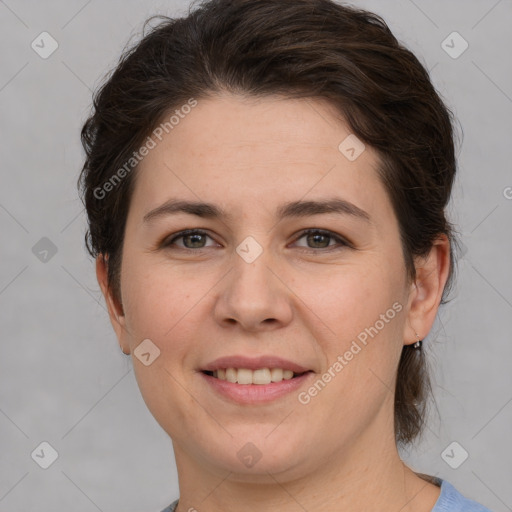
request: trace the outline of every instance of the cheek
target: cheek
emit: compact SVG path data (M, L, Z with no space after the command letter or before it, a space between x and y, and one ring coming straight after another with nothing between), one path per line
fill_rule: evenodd
M173 281L163 269L157 269L155 265L151 266L142 260L142 256L132 257L127 254L123 264L121 281L124 310L132 349L145 338L149 338L162 348L162 341L166 334L170 335L174 324L184 314L188 295L178 283Z
M402 342L401 335L404 320L403 281L400 264L392 263L393 258L384 259L376 254L369 255L364 263L334 268L330 275L312 280L296 281L294 289L311 311L316 314L310 316L315 326L310 326L325 355L326 368L322 371L336 375L325 389L324 401L318 400L318 413L322 415L324 404L330 404L328 413L338 417L349 413L354 419L378 408L389 392L384 382L389 384L394 377ZM365 413L361 409L361 403L369 404Z
M376 253L352 264L333 266L318 269L314 272L304 273L293 280L293 291L314 314L311 318L322 332L326 332L326 338L332 340L332 349L342 350L348 340L356 339L357 335L375 323L381 314L385 314L395 303L403 301L403 282L397 265L392 266L390 262L379 261ZM392 322L388 322L384 330L388 330Z
M126 257L122 278L126 320L130 337L134 373L143 399L154 417L167 432L175 433L176 425L187 424L186 411L193 410L196 405L192 397L183 391L185 360L190 354L191 340L195 338L194 331L197 331L197 317L206 315L201 297L206 292L197 288L192 279L190 288L186 286L188 280L178 268L171 270L168 265L156 264L149 265L142 255L137 257ZM147 367L140 362L134 352L138 345L145 339L150 339L160 350L159 356Z
M369 266L359 269L355 268L331 275L327 287L310 289L305 282L298 294L309 297L303 301L315 312L312 330L318 343L322 344L326 365L320 378L324 377L328 382L327 386L317 385L321 392L312 389L311 410L320 419L332 418L341 425L350 424L355 430L364 428L387 400L392 400L391 385L395 374L402 341L401 335L404 318L399 274L393 274L390 267L383 274L381 266Z

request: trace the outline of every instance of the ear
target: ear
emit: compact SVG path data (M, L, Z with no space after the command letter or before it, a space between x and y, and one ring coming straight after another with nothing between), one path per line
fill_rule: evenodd
M107 306L111 323L118 339L119 344L124 354L130 354L129 344L127 337L126 322L122 305L114 296L108 285L107 273L108 271L108 257L106 258L103 254L99 254L96 259L96 275Z
M408 304L408 320L404 329L404 344L414 344L418 339L415 334L419 334L419 339L423 340L432 328L438 309L449 273L450 267L450 244L447 236L443 233L434 242L429 254L425 257L415 259L416 279L411 285Z

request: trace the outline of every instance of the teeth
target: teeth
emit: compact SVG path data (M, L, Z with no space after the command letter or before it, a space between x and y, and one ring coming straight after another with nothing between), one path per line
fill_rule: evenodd
M255 384L264 385L269 384L272 382L280 382L283 380L288 380L293 378L294 374L292 370L285 370L278 368L264 368L255 370L245 369L228 368L226 369L220 369L213 372L213 376L221 380L224 380L232 383L245 384Z
M284 371L282 369L278 368L274 368L270 370L271 376L272 383L273 382L280 382L282 379L283 381L283 375Z
M265 369L260 369L253 371L248 370L249 373L251 373L251 381L253 381L248 383L258 384L268 384L272 381L271 376L271 371L267 368L263 368ZM241 369L239 370L239 376L240 374Z
M248 369L238 369L237 376L237 382L240 384L252 384L253 378L253 374L254 372Z
M284 370L283 373L283 377L285 380L289 380L289 379L293 378L293 371L289 370Z
M227 370L226 368L226 379L228 382L235 383L237 382L237 375L238 373L236 369L232 368L228 368ZM217 376L218 378L218 373Z

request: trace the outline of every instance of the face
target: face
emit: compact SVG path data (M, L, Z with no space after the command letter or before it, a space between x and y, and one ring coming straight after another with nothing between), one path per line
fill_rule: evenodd
M385 190L377 175L378 155L368 146L361 152L351 139L339 146L352 132L327 104L318 100L258 99L227 95L202 100L142 159L127 220L121 272L122 315L113 323L124 351L132 354L134 370L143 397L152 414L173 440L176 456L219 472L229 471L243 478L270 473L291 477L317 470L332 456L356 457L361 446L368 446L375 439L382 443L382 431L392 433L394 379L403 344L416 341L409 325L410 287L407 282L397 220ZM207 203L211 206L181 208L176 202Z

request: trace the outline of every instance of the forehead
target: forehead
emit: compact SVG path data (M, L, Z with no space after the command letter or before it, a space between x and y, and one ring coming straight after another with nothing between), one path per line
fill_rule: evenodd
M137 180L132 206L143 214L172 197L220 203L243 214L245 209L281 203L286 200L338 195L349 198L366 210L371 210L379 196L386 196L377 174L378 156L369 146L362 151L347 125L327 102L313 99L287 99L280 97L259 98L224 95L217 97L197 100L197 105L184 114L168 133L164 131L160 140L152 136L157 144L139 164ZM357 158L353 159L354 151L344 154L348 145L354 147Z

